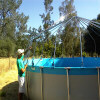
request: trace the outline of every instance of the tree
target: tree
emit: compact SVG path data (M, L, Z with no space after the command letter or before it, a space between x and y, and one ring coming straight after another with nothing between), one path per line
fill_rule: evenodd
M20 6L22 2L22 0L0 0L0 37L2 41L1 40L1 44L3 40L7 38L9 38L10 43L12 40L13 44L13 47L17 47L15 46L19 43L16 43L20 41L18 40L22 40L20 42L24 41L23 40L23 35L24 35L23 33L27 32L27 26L26 24L29 17L24 15L22 12L21 15L18 11L18 9ZM9 46L9 51L11 48L11 46ZM7 44L6 46L10 45L6 43ZM21 43L20 47L22 45Z
M76 14L76 13L74 5L73 6L74 0L64 0L59 8L60 17L61 16L69 15L66 17L75 16Z
M78 54L80 49L79 48L79 34L77 24L78 23L74 20L72 20L71 23L69 23L65 28L63 32L62 30L62 35L60 32L61 36L61 41L62 43L61 42L63 49L64 55L69 56L77 55ZM73 6L74 0L64 0L59 8L60 17L61 16L65 16L66 21L67 20L72 17L77 15L77 13L76 13L74 5ZM77 52L74 52L75 51Z
M51 20L51 15L53 12L52 13L53 9L53 6L51 5L53 1L54 0L44 0L45 11L46 12L40 15L42 20L43 26L43 30L45 30L51 26L54 22L55 21ZM40 39L41 43L40 43L42 46L40 50L41 54L42 52L45 57L49 56L50 58L51 54L52 50L51 52L52 49L51 49L53 46L53 44L50 38L50 32L48 31L44 33L42 33L41 41ZM42 28L41 29L42 31Z
M51 6L51 5L53 1L54 0L44 0L45 12L46 13L44 13L41 15L40 15L42 19L43 27L44 31L45 30L53 24L54 22L55 21L51 20L51 16L53 8L53 6ZM44 35L45 39L46 38L51 34L49 32L45 32Z
M89 55L93 56L94 53L98 53L96 54L100 55L100 44L99 46L100 42L100 29L95 27L96 26L94 26L90 24L89 24L87 28L87 31L84 36L85 44L84 43L85 51L89 53L91 54ZM100 22L100 13L97 17L97 19L93 19L93 21Z
M98 14L97 19L99 23L100 21L100 14Z
M6 37L4 36L8 37L8 36L12 38L13 37L14 39L14 35L17 34L17 33L22 31L23 33L23 31L26 32L26 26L25 28L26 24L26 23L28 19L28 17L27 17L22 13L23 14L19 14L17 10L20 6L22 2L22 0L0 0L0 16L1 14L0 21L0 32L1 36Z
M0 40L0 56L3 57L15 56L14 51L16 46L9 38L5 38L5 40Z

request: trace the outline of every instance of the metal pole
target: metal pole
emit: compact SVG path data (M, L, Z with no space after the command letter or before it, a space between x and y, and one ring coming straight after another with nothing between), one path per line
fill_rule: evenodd
M80 38L80 42L81 54L81 58L82 56L82 43L81 40L82 42L81 35L80 26L79 28Z
M68 72L69 68L66 68L67 76L67 86L68 96L68 100L70 100L70 96L69 89L69 77Z
M80 44L81 54L81 58L82 64L83 66L83 62L82 51L82 44L81 33L79 22L78 21L79 28L80 40Z
M98 89L99 95L98 93L99 97L99 100L100 100L100 92L99 81L99 68L97 68L98 72L98 87L99 91Z
M42 71L43 67L40 67L40 71L41 83L41 100L43 100L43 76Z
M55 60L55 56L56 48L56 41L55 39L55 45L54 54L54 58Z
M55 44L54 55L53 64L52 65L54 66L55 55L56 49L56 38L55 41L54 46ZM57 39L57 35L56 33L56 37Z

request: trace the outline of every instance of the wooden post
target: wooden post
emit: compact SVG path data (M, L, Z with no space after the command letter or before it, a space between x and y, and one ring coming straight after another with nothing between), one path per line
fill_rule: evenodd
M11 71L10 62L10 55L9 58L9 68Z

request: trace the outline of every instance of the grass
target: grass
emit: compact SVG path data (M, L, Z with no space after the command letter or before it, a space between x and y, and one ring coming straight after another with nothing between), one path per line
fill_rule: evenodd
M18 98L18 75L16 63L16 58L9 58L11 59L7 58L0 58L0 100L17 100Z
M0 75L3 74L3 73L8 71L12 69L15 70L17 69L16 62L16 58L10 58L12 57L8 58L0 58Z

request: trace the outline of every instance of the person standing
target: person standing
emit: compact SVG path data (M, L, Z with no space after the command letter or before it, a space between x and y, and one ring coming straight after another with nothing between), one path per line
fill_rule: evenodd
M27 67L27 63L25 66L23 61L24 57L24 49L18 49L17 52L17 56L18 54L17 58L17 62L18 74L19 90L18 95L18 100L22 100L23 96L23 95L25 92L25 72Z

